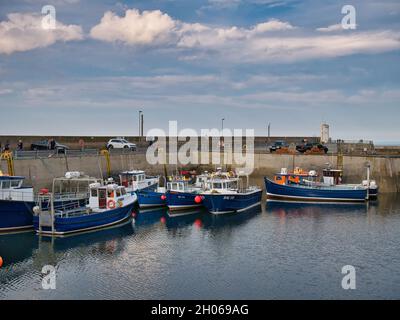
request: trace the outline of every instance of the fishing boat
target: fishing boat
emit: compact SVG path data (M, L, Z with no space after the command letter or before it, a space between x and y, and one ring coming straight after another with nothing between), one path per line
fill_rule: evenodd
M173 180L167 183L167 192L165 193L166 199L166 204L170 210L184 210L202 206L201 202L197 200L196 196L201 193L202 189L191 184L186 180L178 178L174 178Z
M246 175L246 184L244 185L243 180L241 176L234 177L215 175L207 182L207 190L203 191L200 196L195 200L200 200L210 213L215 214L220 214L242 212L260 205L263 190L255 186L249 186L249 177Z
M119 174L120 184L126 188L127 192L132 193L139 191L148 190L153 190L157 188L159 180L159 177L153 176L147 176L143 170L133 170L129 171L124 171Z
M201 207L202 204L198 195L202 192L204 188L206 183L210 177L207 171L202 174L196 175L191 178L183 176L177 176L171 177L167 183L167 190L165 194L166 198L166 203L170 211L191 209L197 207Z
M361 185L329 184L317 181L318 176L316 171L312 170L307 174L303 174L289 173L286 168L283 168L280 173L274 175L273 181L266 177L264 177L268 201L279 200L328 202L364 202L368 197L368 187Z
M164 187L158 187L153 190L154 189L148 189L137 191L136 192L138 199L138 203L140 208L144 208L159 207L166 206L166 188Z
M26 177L20 176L16 176L0 175L0 231L16 231L31 228L33 227L33 208L37 200L37 195L35 195L34 190L31 186L25 187L22 185ZM66 205L72 203L76 206L82 206L87 204L89 197L89 184L102 180L87 176L80 172L67 172L64 176L53 179L52 190L54 205L59 206ZM42 207L49 207L49 202L45 199L43 199ZM39 192L44 193L48 192L48 189L44 188Z
M25 177L21 176L9 176L0 174L0 232L6 232L22 230L30 228L33 226L32 219L32 209L35 205L33 187L24 187L23 184Z
M44 193L39 196L38 205L33 208L34 213L33 220L34 227L37 233L50 236L60 236L80 232L84 232L112 226L122 222L130 218L134 205L138 197L134 194L127 193L125 187L114 184L103 185L98 183L93 183L89 186L90 190L89 203L84 206L78 206L71 202L58 207L54 203L52 193ZM50 206L42 206L46 202L50 203Z

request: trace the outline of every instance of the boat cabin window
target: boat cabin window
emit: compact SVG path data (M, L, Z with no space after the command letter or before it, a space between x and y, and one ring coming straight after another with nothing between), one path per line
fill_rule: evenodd
M116 196L119 197L121 196L121 189L118 188L116 191Z
M107 197L110 198L114 198L114 190L110 189L112 190L107 190Z
M99 208L104 209L107 207L106 195L106 191L103 187L102 189L98 189L99 195L98 199L99 203Z
M237 189L237 181L232 181L228 183L227 184L227 188L233 189Z
M10 180L6 180L2 181L2 189L9 189L11 185Z
M213 183L213 189L222 189L222 183Z
M22 181L20 180L11 180L11 186L12 188L16 188L20 186Z
M177 183L168 183L168 186L170 190L177 190Z
M126 195L126 189L125 188L121 188L121 193L122 195Z
M98 190L96 188L92 188L91 191L91 197L97 197L98 195Z
M185 189L185 186L184 182L171 182L173 183L168 183L167 185L169 190L182 191L186 190Z

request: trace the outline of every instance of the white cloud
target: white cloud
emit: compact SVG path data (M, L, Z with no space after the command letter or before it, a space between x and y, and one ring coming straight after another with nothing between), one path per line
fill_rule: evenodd
M42 22L42 16L36 14L26 13L12 13L7 15L8 20L0 22L0 54L10 54L19 51L26 51L37 48L51 45L58 41L65 41L79 40L83 39L83 36L81 27L76 25L65 25L58 21L57 20L56 29L43 29L41 24Z
M117 41L132 45L139 44L143 45L147 44L164 43L172 36L176 26L176 22L172 18L158 10L152 11L144 11L141 13L135 9L126 10L124 17L120 17L114 13L109 11L105 13L100 23L91 29L90 34L93 38L109 42Z
M284 62L290 62L318 58L326 58L367 53L378 53L400 49L400 37L398 33L390 30L382 31L355 31L338 34L315 34L296 27L287 22L274 19L246 28L234 26L226 27L209 26L198 23L187 23L173 19L168 15L159 11L140 11L133 9L127 11L122 18L111 12L106 12L99 24L92 28L91 36L97 39L110 42L116 41L128 45L155 46L162 46L175 47L180 50L178 59L187 61L206 58L211 51L214 59L217 54L226 61L255 62L265 61ZM339 29L338 25L322 28L317 31L334 31Z
M295 29L295 27L291 25L291 24L287 22L283 22L279 20L273 19L272 19L267 22L257 24L254 28L253 31L257 33L260 33L274 31L288 30Z
M12 93L13 91L14 90L6 88L4 89L0 88L0 95L4 95Z
M329 25L331 26L318 28L315 30L322 32L331 32L342 31L344 30L341 24L336 24L332 25Z

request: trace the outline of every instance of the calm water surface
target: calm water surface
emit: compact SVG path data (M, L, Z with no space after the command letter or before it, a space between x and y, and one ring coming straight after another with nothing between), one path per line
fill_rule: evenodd
M378 203L366 205L355 205L265 204L250 212L233 215L214 216L201 212L179 217L169 217L164 209L139 213L134 223L130 222L119 227L71 237L51 240L38 237L32 232L0 236L0 254L5 261L0 271L0 299L318 299L322 298L353 299L400 299L400 196L382 195ZM341 288L341 268L346 265L353 265L356 269L357 290L346 291ZM49 264L55 266L57 271L56 290L42 290L42 266Z

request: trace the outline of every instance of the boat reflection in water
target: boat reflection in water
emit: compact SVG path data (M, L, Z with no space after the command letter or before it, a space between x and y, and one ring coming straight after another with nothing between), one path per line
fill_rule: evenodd
M234 213L222 215L213 215L207 212L206 208L196 208L187 210L171 211L166 208L147 209L147 210L140 209L140 211L135 214L135 226L139 231L141 227L159 223L165 225L167 229L175 229L182 228L193 225L198 228L204 228L204 229L228 226L240 225L263 211L260 204L259 206L251 208L241 213Z
M64 260L82 260L109 256L113 258L124 251L125 247L125 239L129 239L130 236L134 234L134 229L132 223L132 219L127 220L129 221L100 230L78 234L77 235L61 237L49 237L35 236L36 240L37 250L33 250L33 269L40 270L45 265L51 265L56 266Z
M369 207L377 204L375 203L318 203L306 202L300 203L289 201L266 201L266 212L269 213L307 215L313 215L311 214L319 215L324 214L345 212L367 213Z
M213 215L209 214L204 217L203 221L203 225L204 229L215 229L227 227L232 227L241 225L246 223L256 216L262 212L261 204L257 206L250 208L245 211L238 213L233 213L221 215Z
M23 232L8 234L2 234L0 237L0 255L3 260L3 264L2 268L4 269L13 264L17 264L31 258L33 253L38 247L38 243L36 235L31 231L27 231Z

